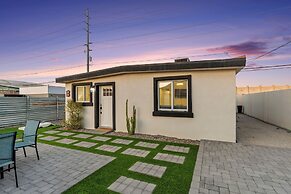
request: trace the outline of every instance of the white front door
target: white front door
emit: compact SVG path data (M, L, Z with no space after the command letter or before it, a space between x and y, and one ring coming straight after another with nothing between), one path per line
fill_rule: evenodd
M112 118L112 97L113 91L112 86L100 86L100 91L99 93L100 95L99 105L100 125L98 125L102 128L113 128L112 123L113 123Z

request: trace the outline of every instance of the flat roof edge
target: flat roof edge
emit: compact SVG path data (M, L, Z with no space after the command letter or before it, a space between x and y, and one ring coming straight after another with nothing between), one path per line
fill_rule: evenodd
M203 70L208 70L231 69L235 69L237 74L243 67L244 69L247 57L241 57L237 58L225 59L214 60L196 61L184 62L162 63L147 64L137 65L132 65L118 66L85 73L78 74L61 77L56 79L56 83L66 83L83 80L96 78L101 77L133 73L167 72L180 71Z

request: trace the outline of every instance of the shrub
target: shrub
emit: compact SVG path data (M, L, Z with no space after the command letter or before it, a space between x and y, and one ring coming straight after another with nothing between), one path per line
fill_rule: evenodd
M133 108L133 116L129 118L128 113L128 98L126 101L126 120L127 130L129 135L133 135L135 134L136 124L136 109L134 105Z
M78 103L71 100L70 100L67 102L66 109L68 113L69 118L65 120L65 127L68 129L75 129L73 130L80 129L82 126L82 117L83 107L81 103Z

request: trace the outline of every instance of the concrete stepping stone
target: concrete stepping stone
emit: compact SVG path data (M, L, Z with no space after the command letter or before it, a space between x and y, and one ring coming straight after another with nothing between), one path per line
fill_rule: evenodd
M51 141L58 139L60 139L60 137L52 136L45 136L47 137L43 137L39 138L42 140Z
M94 135L84 134L78 134L72 137L78 138L82 138L85 139L90 138Z
M190 149L189 147L175 146L170 145L166 145L163 149L164 150L183 153L188 153Z
M98 144L96 143L82 141L80 142L72 145L76 146L88 148L92 147Z
M53 134L60 133L60 131L52 130L48 130L50 131L46 131L42 133L49 134Z
M123 147L109 145L103 144L105 145L102 145L96 148L96 149L104 151L112 152L112 153L117 151Z
M76 140L64 138L65 139L61 139L57 141L56 142L64 144L71 144L76 142L79 140Z
M112 138L107 137L97 136L92 138L91 139L99 141L106 141Z
M179 156L171 154L158 153L154 158L154 159L164 161L175 163L179 164L183 164L185 159L185 157L183 156Z
M128 148L129 149L127 149L121 153L123 154L130 155L140 157L146 157L150 152L150 151L139 149Z
M162 177L167 168L167 167L157 165L146 163L140 162L136 162L136 163L128 169L131 171L137 172L139 173L148 175L160 178Z
M75 134L76 133L66 132L61 132L63 133L59 133L58 135L63 136L70 136Z
M39 138L45 136L42 134L38 134L37 137Z
M146 182L137 180L123 176L121 176L113 183L107 188L118 193L125 194L133 193L134 194L149 194L153 193L154 189L155 189L156 185L151 183Z
M121 144L128 145L134 141L132 140L120 139L116 139L112 141L112 143Z
M136 146L148 148L155 148L160 144L153 143L143 142L139 142L136 144L134 145Z

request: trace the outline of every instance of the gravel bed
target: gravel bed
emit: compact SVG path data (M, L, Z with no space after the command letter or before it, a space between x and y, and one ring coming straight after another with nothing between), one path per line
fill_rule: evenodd
M168 142L186 144L199 145L199 141L195 140L187 139L181 139L173 137L164 136L160 135L156 135L140 134L138 133L134 135L128 135L127 133L123 132L104 132L104 134L113 136L126 137L142 139L149 140L154 140ZM63 128L58 128L58 130L82 132L93 134L100 134L100 131L99 131L92 129L84 129L74 130L70 130Z
M128 137L141 139L150 140L165 141L163 142L179 143L186 144L199 145L199 141L195 140L187 139L181 139L173 137L164 136L160 135L154 135L142 134L128 135L127 133L123 132L113 132L106 134L108 135L124 137Z

